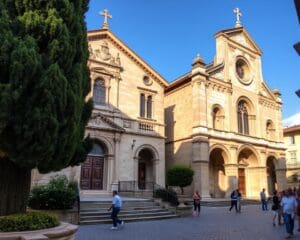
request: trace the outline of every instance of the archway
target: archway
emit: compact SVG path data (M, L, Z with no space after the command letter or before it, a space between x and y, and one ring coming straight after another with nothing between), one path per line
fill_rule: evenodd
M223 157L223 150L219 148L216 148L211 151L210 155L209 166L209 190L211 197L216 198L221 198L225 197L225 194L228 187L227 184L227 178L225 174L225 170L224 165L225 161Z
M245 147L239 152L238 157L238 188L242 195L242 196L246 196L250 197L259 196L260 189L259 182L260 176L259 178L259 173L257 170L258 164L258 160L256 155L252 149L247 147Z
M266 169L267 179L268 187L268 191L269 195L273 195L274 190L276 190L277 184L276 174L274 161L275 159L275 157L271 156L267 158Z
M148 148L144 148L139 152L138 157L138 189L142 190L149 189L151 188L155 179L154 172L154 156L153 152L149 149Z
M104 144L98 142L94 142L93 147L91 151L88 155L86 161L82 163L81 167L81 171L80 186L82 190L103 190L104 182L104 163L105 155L107 151L106 149L107 149Z

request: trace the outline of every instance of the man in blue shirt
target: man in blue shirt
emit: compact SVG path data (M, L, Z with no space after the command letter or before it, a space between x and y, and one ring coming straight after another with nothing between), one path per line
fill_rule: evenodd
M113 226L110 228L113 230L119 229L117 228L117 224L120 224L123 228L124 224L124 221L119 220L117 214L119 213L122 206L122 200L120 196L118 195L117 191L114 190L113 193L112 205L111 206L108 210L109 212L112 209L111 217L113 221Z

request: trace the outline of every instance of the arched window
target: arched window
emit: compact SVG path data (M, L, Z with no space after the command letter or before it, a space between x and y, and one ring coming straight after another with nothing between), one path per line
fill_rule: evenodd
M146 95L142 94L140 96L140 117L145 117L145 96Z
M92 155L103 156L105 152L103 148L100 144L94 143L93 142L93 147L91 151L90 150L89 155Z
M147 118L152 118L152 96L148 96L147 99Z
M105 81L102 79L96 79L94 83L93 90L93 98L94 104L98 105L102 105L105 104L106 94Z
M274 138L274 135L275 131L273 122L270 120L268 120L266 124L266 132L267 138L272 139Z
M242 100L238 104L238 113L237 111L238 119L238 131L239 133L248 135L249 133L249 123L248 112L246 102Z
M219 130L223 130L224 128L224 118L225 120L224 112L221 106L217 105L215 105L213 106L212 115L212 120L213 128Z

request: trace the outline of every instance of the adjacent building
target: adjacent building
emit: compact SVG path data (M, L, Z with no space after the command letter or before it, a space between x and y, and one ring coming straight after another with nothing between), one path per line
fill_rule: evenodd
M286 148L286 157L287 177L287 182L289 187L298 187L300 184L300 125L296 125L294 126L288 127L284 129L284 140Z

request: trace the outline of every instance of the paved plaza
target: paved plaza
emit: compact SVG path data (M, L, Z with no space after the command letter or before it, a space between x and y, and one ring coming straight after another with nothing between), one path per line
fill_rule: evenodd
M227 208L222 207L214 208L202 207L201 217L185 217L166 220L126 223L124 229L116 230L110 230L110 225L94 225L80 226L76 236L76 240L145 240L193 240L197 239L210 240L271 240L284 239L286 235L285 230L285 225L273 227L271 219L273 215L271 211L264 212L260 210L260 206L256 205L243 206L242 213L229 212ZM297 233L298 223L295 223L295 239L300 239L300 233Z

